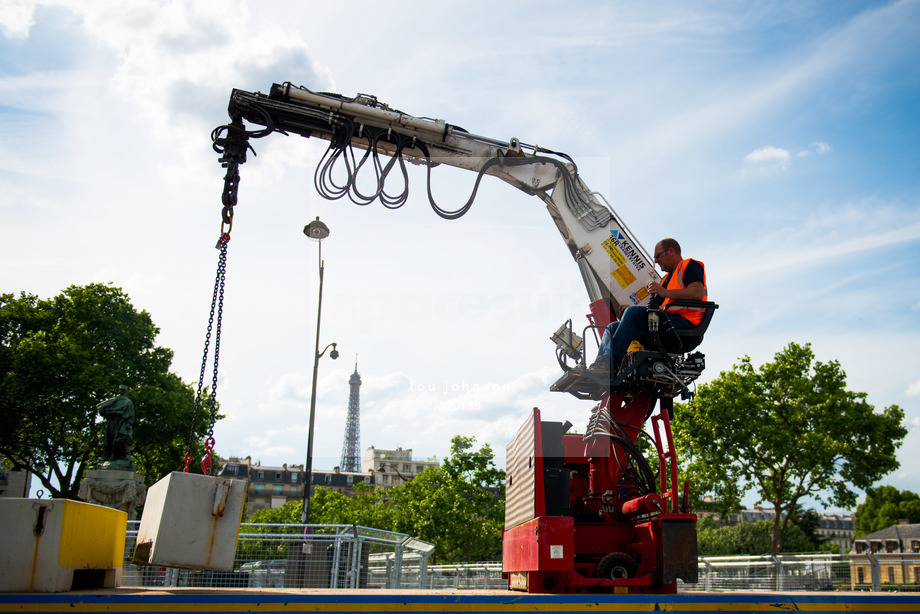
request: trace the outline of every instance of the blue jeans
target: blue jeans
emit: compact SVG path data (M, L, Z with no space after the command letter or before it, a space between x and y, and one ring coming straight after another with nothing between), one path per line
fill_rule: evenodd
M648 328L647 309L642 306L630 306L624 311L621 320L610 323L606 328L600 344L598 357L606 361L609 366L618 365L626 354L629 345L634 339L645 345L651 338ZM674 314L668 314L667 317L675 329L687 329L695 327L692 323L681 316Z

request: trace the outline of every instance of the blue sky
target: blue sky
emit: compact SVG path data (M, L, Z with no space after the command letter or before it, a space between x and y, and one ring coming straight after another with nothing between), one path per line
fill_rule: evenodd
M71 283L114 282L162 328L159 343L176 351L174 369L189 382L197 378L216 257L222 172L210 147L210 130L225 121L230 90L267 91L273 82L291 81L314 90L370 94L411 115L437 117L495 139L517 138L572 155L590 188L602 192L648 250L664 235L680 239L685 254L706 262L711 297L722 305L704 346L710 380L748 354L759 365L790 342L811 343L820 361L839 360L853 390L864 391L874 406L901 405L910 433L900 451L901 469L882 482L919 492L920 296L916 266L920 252L920 2L596 2L579 6L545 2L336 2L6 2L0 13L0 290L52 296ZM455 433L491 443L503 463L504 447L532 406L554 419L584 422L589 405L547 389L559 374L549 336L564 320L586 314L587 298L575 267L540 203L497 181L485 182L470 214L448 223L429 210L420 173L412 175L410 202L398 212L323 200L313 191L312 175L325 143L276 135L253 143L258 155L245 164L230 250L219 394L227 418L216 430L217 451L274 464L303 462L317 293L317 251L300 233L304 224L319 215L333 231L322 247L326 266L321 344L337 341L343 358L321 361L315 468L339 464L350 376L356 360L362 377L362 446L412 448L416 457L444 456ZM435 192L445 206L466 201L473 174L443 172L435 176Z

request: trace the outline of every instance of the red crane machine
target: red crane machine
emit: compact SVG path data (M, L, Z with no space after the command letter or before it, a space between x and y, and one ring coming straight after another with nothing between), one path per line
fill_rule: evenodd
M325 139L330 143L316 170L314 181L319 194L330 199L346 197L362 205L376 200L393 209L408 200L407 162L427 169L429 202L438 216L457 219L470 208L483 175L492 175L541 200L569 250L585 284L591 304L587 326L579 332L569 320L552 335L562 375L551 388L594 403L584 434L570 434L572 424L543 421L535 408L507 448L506 521L503 536L503 570L511 589L533 592L588 592L675 593L678 581L697 581L696 517L688 508L688 485L678 486L676 453L670 427L674 397L690 398L692 385L705 368L704 355L695 351L717 306L710 302L675 301L666 307L691 306L706 310L702 323L688 331L671 330L646 288L650 281L660 281L650 257L599 193L591 191L579 176L575 162L564 154L522 143L517 139L499 140L477 135L444 121L410 116L364 94L352 97L316 92L287 83L273 85L268 95L233 89L228 110L232 122L216 128L211 136L226 172L223 199L225 225L231 225L239 180L239 165L245 162L250 140L278 132ZM608 381L584 378L585 338L596 336L615 318L613 305L645 305L654 321L652 344L630 353ZM447 211L436 203L430 190L430 172L441 163L478 173L472 195L463 206ZM403 188L395 194L386 190L390 176ZM248 130L245 121L260 127Z

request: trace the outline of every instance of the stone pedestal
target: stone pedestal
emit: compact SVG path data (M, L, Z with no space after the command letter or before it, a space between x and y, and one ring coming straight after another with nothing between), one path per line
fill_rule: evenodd
M78 497L85 501L126 512L130 521L136 518L135 508L144 502L146 497L146 488L144 484L144 476L134 471L103 469L88 470L81 484Z

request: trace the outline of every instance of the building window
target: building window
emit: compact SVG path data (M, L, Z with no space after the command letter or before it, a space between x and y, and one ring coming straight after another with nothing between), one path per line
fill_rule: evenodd
M888 567L888 583L893 584L895 583L895 579L894 568L892 567Z
M260 493L258 494L264 493L265 489L265 485L263 484L255 484L255 489L256 493Z
M857 583L862 584L865 582L864 572L864 568L858 566L857 571Z
M897 543L891 540L887 540L885 545L887 554L888 553L892 553L896 550L895 546L896 544Z
M258 480L263 481L265 476L264 473L264 471L259 471L257 477Z
M856 542L855 546L855 550L857 554L858 554L862 553L865 549L865 544L861 542Z
M273 485L273 491L275 495L279 495L283 493L283 485L279 484L275 484L277 485Z
M327 485L331 485L332 481L332 477L330 474L326 474L328 475L325 475L325 484Z
M299 479L300 473L295 471L290 473L291 480L289 480L293 483L298 483Z

